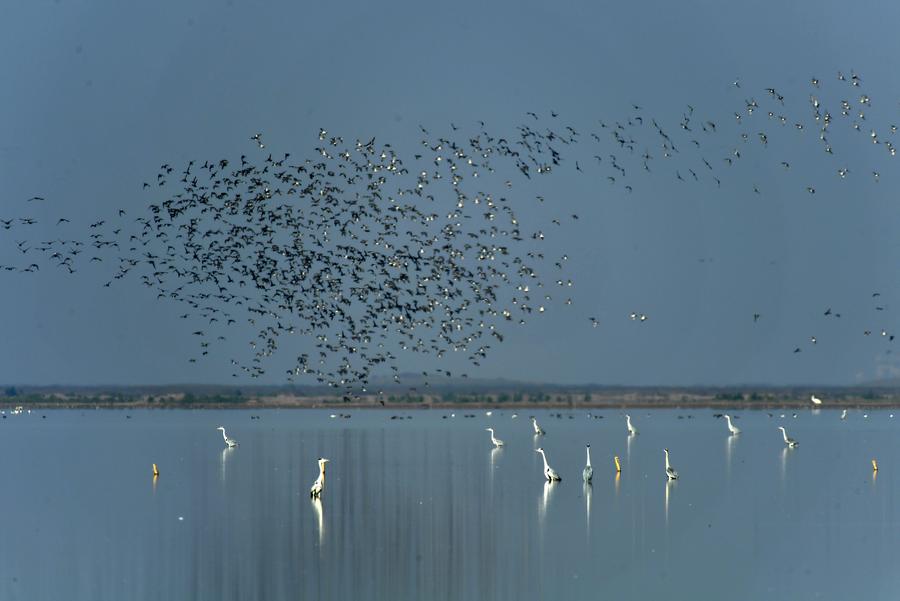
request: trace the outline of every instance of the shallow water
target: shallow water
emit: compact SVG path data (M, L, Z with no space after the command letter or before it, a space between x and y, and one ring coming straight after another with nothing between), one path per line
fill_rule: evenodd
M900 524L895 513L899 421L885 412L853 413L843 422L836 411L770 417L763 411L738 411L741 435L729 438L724 421L705 410L631 412L640 435L628 438L620 411L564 411L560 420L543 411L500 411L470 419L444 411L353 411L351 419L331 419L328 411L48 411L0 419L3 492L0 496L0 600L117 599L276 600L289 599L692 599L893 599L900 582ZM330 458L326 487L320 504L307 497L321 455ZM543 483L539 444L564 480L551 486ZM591 443L595 481L587 489L581 482L585 443ZM680 480L666 484L662 448L668 447ZM776 427L782 423L801 446L787 450ZM238 449L224 450L218 424L241 443ZM491 424L506 446L493 452L485 427ZM548 434L535 440L527 415L536 415ZM624 472L616 478L613 456L619 455ZM151 478L151 463L160 465L160 479ZM870 459L878 457L880 470L873 476ZM412 419L390 420L395 413Z

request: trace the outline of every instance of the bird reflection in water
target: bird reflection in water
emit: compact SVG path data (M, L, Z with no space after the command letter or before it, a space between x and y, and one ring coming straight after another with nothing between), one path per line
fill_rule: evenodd
M592 492L592 486L590 482L583 482L583 494L585 499L586 509L586 523L588 534L590 529L591 498Z
M323 505L320 497L311 497L311 503L316 517L318 538L318 542L320 547L322 546L324 539L325 529Z
M549 505L553 492L557 485L557 481L544 481L543 493L539 505L539 521L541 525L543 525Z
M673 490L677 485L677 480L667 480L665 487L664 506L664 511L665 523L668 527L669 519L670 493L671 495Z
M221 468L220 479L224 484L226 480L226 467L228 459L229 459L234 451L234 448L230 447L227 447L222 450L221 459Z
M791 452L790 447L784 446L781 451L780 474L782 483L784 483L786 476L787 459L790 452Z
M734 447L739 436L733 435L729 435L726 439L726 475L729 480L731 476L732 460Z

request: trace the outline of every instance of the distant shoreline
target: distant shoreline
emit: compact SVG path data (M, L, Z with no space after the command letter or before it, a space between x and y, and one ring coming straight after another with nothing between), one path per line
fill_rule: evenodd
M220 387L169 387L146 387L98 389L60 388L7 388L5 396L0 393L0 409L8 412L18 407L25 409L210 409L256 410L265 409L308 409L467 410L508 410L523 411L531 409L557 410L584 409L718 409L735 408L743 410L877 408L900 408L900 390L893 388L820 388L815 390L824 403L815 407L809 400L812 389L792 388L749 389L727 388L634 388L589 389L537 387L468 390L458 388L430 391L424 394L388 390L379 395L371 394L348 399L338 395L288 392L275 387L244 390Z

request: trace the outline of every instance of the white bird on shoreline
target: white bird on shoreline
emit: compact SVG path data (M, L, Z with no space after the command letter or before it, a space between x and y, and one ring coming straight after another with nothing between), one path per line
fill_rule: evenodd
M535 417L531 417L531 420L533 424L534 431L534 435L538 436L541 435L545 435L545 432L538 424Z
M488 427L490 428L486 428L486 431L489 431L491 435L491 442L492 442L494 446L498 448L503 446L504 442L502 440L498 439L495 437L493 428Z
M810 398L811 401L814 405L819 406L822 404L822 400L817 397L813 394Z
M548 482L561 481L561 478L555 470L549 466L544 449L543 448L539 448L535 450L542 455L544 466L544 475Z
M731 435L736 435L740 434L741 430L732 424L730 415L726 414L724 416L726 420L728 429L729 429Z
M319 475L313 484L310 490L310 494L311 498L318 499L323 491L325 483L325 464L329 462L329 460L325 458L319 458L318 463L320 472Z
M669 450L664 448L665 458L665 470L668 480L678 480L678 474L676 470L671 466L669 459Z
M782 432L785 444L791 448L797 447L799 444L797 441L787 436L785 428L783 426L779 426L779 428Z
M223 436L224 441L227 447L231 448L239 446L239 443L235 440L227 437L224 426L220 426L216 429L221 431Z
M626 419L626 425L630 436L632 436L638 434L638 430L632 425L630 415L627 414L625 415Z
M590 446L589 443L586 447L587 460L586 465L583 471L583 479L585 483L590 483L592 479L593 472L591 464L590 453Z

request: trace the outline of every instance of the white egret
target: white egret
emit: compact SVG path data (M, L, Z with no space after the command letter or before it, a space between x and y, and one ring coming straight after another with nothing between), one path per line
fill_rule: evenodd
M325 458L319 458L318 463L320 472L319 475L313 484L310 490L310 496L313 498L319 498L324 489L325 481L325 465L330 461Z
M632 425L630 415L627 414L625 415L626 419L626 424L628 431L631 436L638 434L638 430Z
M726 414L724 416L726 420L728 429L731 435L735 435L740 434L741 430L732 424L730 415Z
M590 453L590 446L589 443L586 447L587 460L586 465L583 471L583 479L585 483L590 483L592 478L593 472L591 464Z
M544 449L543 448L539 448L535 450L542 455L544 466L544 474L548 482L561 481L561 478L555 470L549 466Z
M224 426L220 426L216 429L221 431L223 436L224 441L227 447L232 448L240 445L236 440L227 437Z
M493 428L486 428L486 431L489 431L491 435L491 441L495 447L502 447L505 443L501 440L495 437Z
M669 456L669 450L664 448L665 458L665 470L668 480L678 480L678 474L676 470L670 465Z
M815 405L818 406L822 404L822 400L817 397L813 394L810 398L811 402Z
M779 426L779 428L782 432L785 444L791 448L797 447L799 444L797 441L787 436L785 428L783 426Z
M532 423L533 423L534 433L536 436L545 434L545 432L538 424L535 417L531 417Z
M846 420L847 414L848 414L848 410L844 408L840 417L841 420Z

